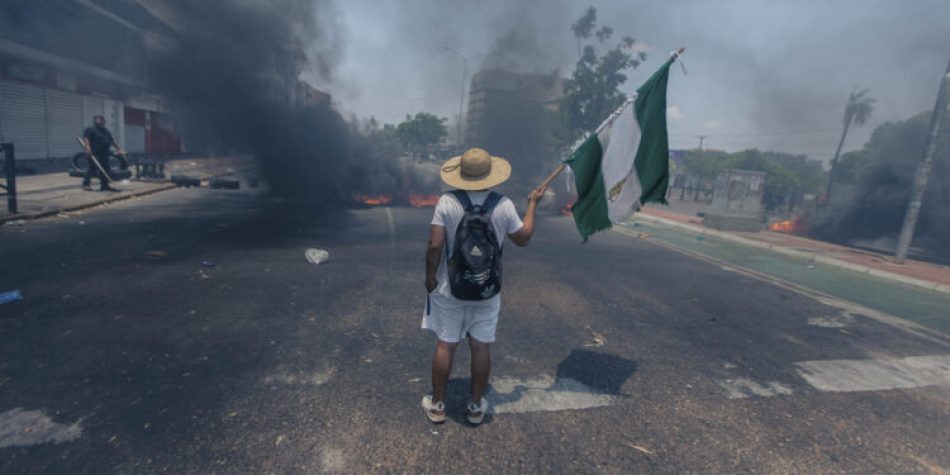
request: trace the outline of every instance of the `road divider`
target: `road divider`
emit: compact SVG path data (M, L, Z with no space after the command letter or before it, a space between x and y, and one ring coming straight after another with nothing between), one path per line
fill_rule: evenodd
M727 232L720 231L683 223L645 213L637 213L632 220L643 220L695 233L701 238L707 235L751 247L768 250L777 253L848 270L937 292L950 295L950 285L943 284L872 268L821 255L815 252L803 251L743 237Z

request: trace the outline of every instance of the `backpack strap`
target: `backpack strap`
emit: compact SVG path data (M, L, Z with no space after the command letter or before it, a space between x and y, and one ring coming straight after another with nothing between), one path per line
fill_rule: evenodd
M500 202L504 195L491 191L483 203L480 207L484 213L490 215L496 205ZM466 212L470 212L474 209L474 205L471 200L466 191L462 190L452 190L450 192L460 203Z
M473 204L467 193L463 190L453 190L449 192L459 201L459 202L465 211L471 211L473 207Z
M486 214L490 215L497 204L499 204L504 195L492 191L486 198L482 206L482 208Z

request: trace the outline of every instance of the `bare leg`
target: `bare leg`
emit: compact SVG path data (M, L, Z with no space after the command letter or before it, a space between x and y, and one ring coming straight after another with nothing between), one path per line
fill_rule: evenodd
M469 343L471 350L471 391L472 401L479 405L489 379L491 366L490 348L490 344L481 342L469 336Z
M432 399L434 403L444 401L446 387L452 368L454 356L458 343L448 343L440 340L437 343L433 359L432 368L432 381L433 395Z

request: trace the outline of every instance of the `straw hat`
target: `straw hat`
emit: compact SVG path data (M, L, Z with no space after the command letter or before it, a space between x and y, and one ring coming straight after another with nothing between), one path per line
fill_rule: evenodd
M441 177L444 182L453 188L470 191L487 189L498 185L509 179L511 172L511 167L508 161L500 157L491 156L485 150L478 148L471 148L461 155L451 158L444 163L441 169Z

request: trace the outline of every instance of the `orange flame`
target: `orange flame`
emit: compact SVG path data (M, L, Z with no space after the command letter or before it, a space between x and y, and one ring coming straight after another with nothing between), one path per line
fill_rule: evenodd
M360 203L373 206L384 205L388 205L392 201L393 197L392 195L357 195L354 197L354 201Z
M410 193L408 199L411 206L416 208L431 207L435 207L439 200L439 195L435 194L430 194L428 195L420 193Z
M767 227L771 231L792 234L801 234L805 229L805 223L801 216L797 216L788 220L776 222Z

